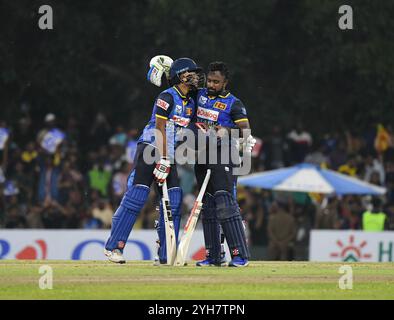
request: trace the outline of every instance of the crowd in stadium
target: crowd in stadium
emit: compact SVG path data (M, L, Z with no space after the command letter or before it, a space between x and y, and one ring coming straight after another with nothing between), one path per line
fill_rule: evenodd
M0 159L1 163L0 178L0 228L78 228L93 229L110 227L112 216L126 188L126 183L131 167L139 133L137 129L126 130L123 126L110 124L104 113L99 113L91 124L81 124L76 117L60 118L48 113L37 128L27 112L12 124L0 119ZM317 139L300 124L286 131L279 126L273 126L271 133L260 139L253 155L253 171L269 170L305 162L332 169L387 188L387 194L379 199L357 196L331 197L322 202L322 196L298 193L275 193L265 190L238 187L238 200L247 226L250 245L268 245L271 238L280 237L293 244L306 245L309 240L309 232L312 228L327 229L362 229L362 214L374 204L387 215L385 229L394 230L394 139L390 127L385 128L374 124L370 129L360 132L347 130L344 134L333 132ZM178 170L184 195L184 217L191 208L196 193L193 166L179 166ZM137 222L139 228L153 228L154 222L158 217L156 195L151 193L148 203Z

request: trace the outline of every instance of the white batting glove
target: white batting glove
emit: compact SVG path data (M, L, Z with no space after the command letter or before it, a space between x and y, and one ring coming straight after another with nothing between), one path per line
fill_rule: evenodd
M173 59L167 56L163 55L157 55L151 59L149 66L150 66L147 76L148 81L159 87L161 86L161 80L163 73L165 73L167 78L169 78L169 76L170 68L173 62Z
M167 158L162 157L159 161L156 165L156 166L153 172L154 178L158 183L160 187L163 184L167 177L170 171L170 160Z
M241 138L239 139L240 149L241 149L245 152L251 153L257 141L256 140L252 135L250 135L246 138Z

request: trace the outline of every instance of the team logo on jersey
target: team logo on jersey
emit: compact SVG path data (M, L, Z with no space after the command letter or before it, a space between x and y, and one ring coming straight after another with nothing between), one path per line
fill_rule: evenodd
M175 113L179 115L181 115L183 110L183 107L179 105L176 105L175 108Z
M156 105L161 108L165 110L166 112L169 106L169 103L168 103L165 101L161 99L157 99Z
M179 126L186 127L187 127L190 121L190 119L188 118L183 117L175 115L172 115L174 116L170 119Z
M216 101L213 107L217 109L224 110L227 108L227 104L217 101L217 103Z
M203 96L200 96L199 101L202 105L206 104L206 103L208 100L208 98Z
M217 111L206 109L207 108L198 107L197 112L197 116L200 118L212 121L217 121L219 116L219 112Z
M187 116L191 116L192 114L192 108L186 108L186 114Z

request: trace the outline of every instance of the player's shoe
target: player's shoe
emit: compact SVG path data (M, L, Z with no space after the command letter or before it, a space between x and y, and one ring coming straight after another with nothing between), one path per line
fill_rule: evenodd
M223 266L227 263L224 257L222 257L221 261L220 259L220 263L215 263L214 259L207 257L207 258L201 261L198 261L196 264L196 266L203 267L216 266L218 267Z
M115 263L124 264L126 261L123 256L121 251L119 249L115 249L111 251L104 249L104 253L108 258L108 260Z
M166 265L167 263L167 261L165 260L160 260L157 256L154 260L153 266L157 266Z
M231 267L244 267L248 266L249 262L247 259L244 259L238 256L236 256L229 262L228 266Z

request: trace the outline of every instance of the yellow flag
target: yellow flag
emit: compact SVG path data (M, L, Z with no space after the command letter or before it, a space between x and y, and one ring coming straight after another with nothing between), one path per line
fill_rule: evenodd
M384 127L382 124L378 124L377 128L377 132L374 143L375 148L378 153L382 153L386 151L389 147L391 144L391 138L388 132Z

